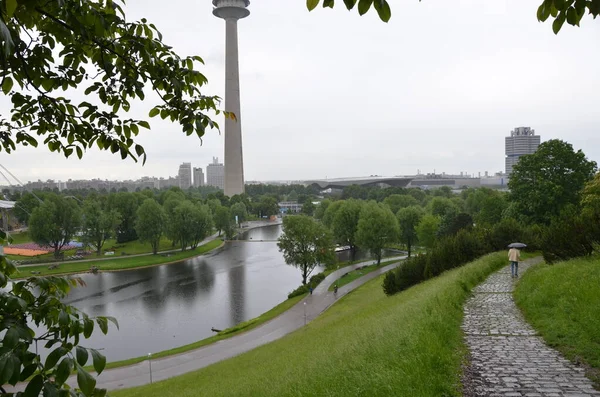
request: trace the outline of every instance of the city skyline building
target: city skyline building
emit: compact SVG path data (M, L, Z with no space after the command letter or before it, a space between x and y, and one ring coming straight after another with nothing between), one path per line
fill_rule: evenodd
M237 21L248 16L251 12L246 8L250 5L250 0L213 0L213 15L225 20L226 24L225 67L225 110L232 113L236 117L226 117L224 132L224 194L230 197L244 192L243 151L242 144L240 92L239 77L238 42L238 36Z
M206 167L206 186L214 186L220 188L222 191L224 188L224 180L225 172L224 165L218 162L218 157L213 157L213 162Z
M193 170L193 186L196 187L200 187L205 185L204 178L204 174L202 168L198 167L194 167Z
M186 190L191 187L192 175L192 168L191 163L187 162L183 162L179 167L178 176L179 182L179 186L182 190Z
M539 135L535 135L535 131L529 127L516 127L512 132L510 136L505 137L505 172L508 176L512 173L514 165L516 164L521 156L534 153L540 144L541 138Z

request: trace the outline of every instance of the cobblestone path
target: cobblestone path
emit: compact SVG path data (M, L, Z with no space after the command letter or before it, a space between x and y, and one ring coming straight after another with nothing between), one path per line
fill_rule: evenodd
M524 319L514 302L512 295L515 280L511 278L510 267L506 267L490 276L486 281L475 288L472 296L465 305L465 315L462 326L471 355L471 363L463 378L465 396L507 397L512 396L542 397L582 397L600 396L600 392L594 390L591 382L584 376L584 370L572 364L553 349L545 345L542 339ZM523 274L535 261L520 263L519 273Z

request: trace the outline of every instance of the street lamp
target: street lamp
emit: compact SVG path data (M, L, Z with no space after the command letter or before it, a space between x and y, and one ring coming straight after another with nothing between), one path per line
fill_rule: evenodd
M151 384L153 383L152 376L152 372L151 357L151 353L148 353L149 367L150 383Z
M306 306L307 304L305 300L304 305L304 324L306 327L307 321Z

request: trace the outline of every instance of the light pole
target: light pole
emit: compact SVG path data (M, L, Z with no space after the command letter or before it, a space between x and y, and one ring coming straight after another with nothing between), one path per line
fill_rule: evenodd
M150 383L151 384L153 383L152 374L151 356L151 353L148 353L149 367Z
M306 327L307 321L306 306L307 304L305 300L304 305L304 324Z

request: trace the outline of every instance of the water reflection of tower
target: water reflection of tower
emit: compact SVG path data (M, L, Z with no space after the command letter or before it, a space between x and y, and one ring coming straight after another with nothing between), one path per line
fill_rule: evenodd
M232 265L228 272L229 288L230 313L231 317L232 325L237 324L245 320L245 294L246 272L244 261L241 259L236 259L236 262L232 264ZM246 258L246 253L247 243L242 241L228 242L237 246L239 254L238 258Z

